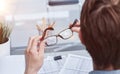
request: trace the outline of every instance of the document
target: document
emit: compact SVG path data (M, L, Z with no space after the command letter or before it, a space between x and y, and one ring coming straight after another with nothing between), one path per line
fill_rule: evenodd
M77 55L73 55L72 54L68 55L68 56L65 63L62 68L60 72L58 73L61 74L88 74L89 72L93 70L92 59L90 57L86 57Z
M61 59L58 58L56 61L53 56L48 56L44 61L44 63L42 67L38 73L39 74L59 74L60 71L64 64L66 60L66 57L65 56L61 56ZM55 57L57 57L56 55Z
M54 56L48 56L44 61L44 63L38 74L88 74L91 70L92 72L93 68L92 59L89 57L82 56L71 54L67 55L69 56L60 56L63 58L56 60L53 58L57 56L52 57Z

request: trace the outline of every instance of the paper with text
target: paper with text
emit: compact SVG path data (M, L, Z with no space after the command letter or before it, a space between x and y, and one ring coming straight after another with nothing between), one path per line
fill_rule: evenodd
M62 59L57 60L55 61L53 56L48 56L47 59L44 60L44 63L42 67L38 73L39 74L59 74L59 73L65 62L66 59L67 58L62 56Z
M91 71L93 70L92 59L90 57L86 57L77 55L74 55L70 54L70 56L69 54L64 65L59 74L87 74Z

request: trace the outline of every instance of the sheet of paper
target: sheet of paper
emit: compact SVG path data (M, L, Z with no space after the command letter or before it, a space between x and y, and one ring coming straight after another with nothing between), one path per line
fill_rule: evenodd
M55 61L53 56L48 56L46 60L44 60L44 63L38 74L59 74L59 73L65 62L66 58L62 56L62 59L57 60Z
M59 74L87 74L91 71L93 70L92 61L93 60L89 57L87 57L75 55L70 54L70 56L69 54L64 65Z

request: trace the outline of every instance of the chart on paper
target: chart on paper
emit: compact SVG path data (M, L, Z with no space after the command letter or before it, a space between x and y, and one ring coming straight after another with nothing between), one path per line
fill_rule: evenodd
M55 61L53 56L48 56L50 57L46 57L48 58L44 60L44 63L42 67L38 73L39 74L59 74L59 73L65 62L66 58L66 57L61 56L62 58L63 59L56 60Z
M70 55L72 54L68 55L68 56L64 65L63 64L63 68L61 70L59 74L87 74L91 71L93 70L92 59L89 57L80 56L76 55Z

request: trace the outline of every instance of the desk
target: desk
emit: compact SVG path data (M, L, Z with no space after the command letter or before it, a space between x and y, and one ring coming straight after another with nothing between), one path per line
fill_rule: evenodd
M11 55L13 56L8 56L0 59L0 74L24 74L25 64L24 55ZM80 50L78 51L72 51L66 52L68 51L64 52L59 52L55 53L57 52L51 53L47 53L45 54L45 58L48 56L64 55L71 54L76 54L84 56L90 57L86 50Z

